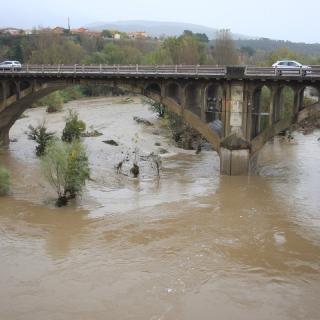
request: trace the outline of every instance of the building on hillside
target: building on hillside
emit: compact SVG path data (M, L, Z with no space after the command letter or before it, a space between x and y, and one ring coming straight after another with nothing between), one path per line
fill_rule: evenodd
M27 30L24 30L24 34L26 35L30 35L34 33L34 30L29 29L25 29Z
M127 33L129 38L132 39L145 39L149 38L148 34L146 32L142 32L141 31L137 32L131 32Z
M63 34L65 33L67 29L60 27L56 27L52 29L52 32L56 34Z
M116 40L120 40L121 39L121 35L119 33L115 33L114 35L113 33L113 38Z
M89 30L85 28L81 27L82 28L73 29L72 28L71 33L76 34L83 34L88 32Z
M2 28L4 29L0 29L0 34L9 34L13 36L22 35L24 34L24 30L16 28Z

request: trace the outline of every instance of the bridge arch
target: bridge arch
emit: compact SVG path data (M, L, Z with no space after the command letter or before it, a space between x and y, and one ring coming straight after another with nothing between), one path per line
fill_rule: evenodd
M195 83L190 82L186 85L184 89L185 97L185 107L199 117L201 117L201 91L200 93L201 88Z
M166 85L165 90L165 96L166 96L174 100L176 103L181 104L181 89L180 85L175 82L170 82Z
M301 107L303 108L318 102L320 101L320 87L316 86L309 85L302 88L300 94L301 100Z
M294 113L295 92L293 88L291 86L285 85L280 88L279 115L278 113L279 119L280 120L288 119L292 117Z
M261 84L254 89L252 97L251 108L251 138L254 138L260 133L268 127L269 123L270 110L272 98L272 92L269 86L265 85L266 84Z
M6 87L6 98L9 98L17 95L19 90L18 87L17 83L15 81L11 80L9 80L8 82L7 80Z
M31 83L30 82L26 80L22 80L20 83L20 90L22 91L27 89L31 87Z
M154 82L155 83L150 83L145 86L144 90L148 92L150 92L154 94L156 94L160 96L161 96L161 91L162 93L161 87L158 83Z
M217 82L218 83L209 83L204 89L204 102L205 116L205 120L214 131L221 137L224 129L223 121L224 123L225 99L226 93L221 83Z

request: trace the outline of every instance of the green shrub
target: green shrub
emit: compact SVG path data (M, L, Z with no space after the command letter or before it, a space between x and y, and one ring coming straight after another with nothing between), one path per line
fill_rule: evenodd
M90 172L88 158L85 150L82 144L78 141L71 143L66 143L59 141L54 141L48 145L45 155L41 159L42 169L44 174L48 181L55 190L58 196L58 198L56 202L57 206L62 206L68 203L69 199L74 198L82 193L82 189L89 177Z
M150 110L156 113L159 118L164 118L166 113L164 105L162 103L156 102L152 100L144 98L142 98L142 103L148 105Z
M47 107L46 111L49 113L57 112L62 110L63 104L63 98L60 92L61 91L56 91L52 93L37 101L34 105L35 106L47 106Z
M82 133L85 132L86 128L86 124L81 120L79 120L77 112L70 110L69 113L68 117L66 119L66 124L62 134L62 141L67 142L72 142L80 139Z
M81 87L79 86L73 86L75 87L70 87L63 90L59 91L62 97L64 103L66 103L70 101L79 99L83 97L84 96L81 90Z
M46 147L50 141L54 140L54 132L47 132L47 127L46 129L44 122L43 124L37 127L33 127L32 125L29 125L28 139L33 140L38 144L36 147L36 154L38 157L42 156L45 152Z
M0 168L0 196L6 195L8 193L10 185L10 175L8 171L5 168L1 167Z

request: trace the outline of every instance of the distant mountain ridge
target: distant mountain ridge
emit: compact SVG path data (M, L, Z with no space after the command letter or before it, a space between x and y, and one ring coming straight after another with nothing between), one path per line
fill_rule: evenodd
M128 21L102 22L98 22L87 25L85 27L91 30L115 29L122 32L126 32L143 31L154 37L159 37L163 35L168 36L178 36L182 34L184 30L190 30L195 33L204 33L211 39L216 39L216 34L219 29L204 26L195 24L175 22L146 21L142 20L130 20ZM233 39L255 39L255 37L232 33Z

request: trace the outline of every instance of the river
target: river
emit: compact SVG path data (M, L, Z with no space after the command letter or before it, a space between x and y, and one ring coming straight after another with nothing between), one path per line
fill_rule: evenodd
M219 159L215 152L205 151L197 155L192 151L182 151L173 146L168 138L164 137L155 116L137 100L130 104L104 98L70 102L66 107L78 110L80 116L89 126L102 132L104 136L84 139L90 158L92 177L81 199L65 208L54 208L53 203L54 193L42 178L38 161L34 154L34 143L26 138L27 125L42 122L45 116L44 108L27 110L27 117L16 122L10 133L12 139L17 139L0 158L12 172L12 187L10 196L0 198L0 320L124 319L177 320L197 319L242 320L319 319L320 275L320 152L319 131L305 136L296 132L292 143L278 137L266 145L259 156L259 175L247 177L219 176ZM144 152L157 151L156 142L170 152L164 157L160 179L148 176L135 180L115 173L114 165L133 144ZM62 131L64 113L46 116L46 124L51 130ZM132 116L141 116L156 123L155 127L146 127L133 121ZM120 142L120 147L105 145L102 141L110 138Z

